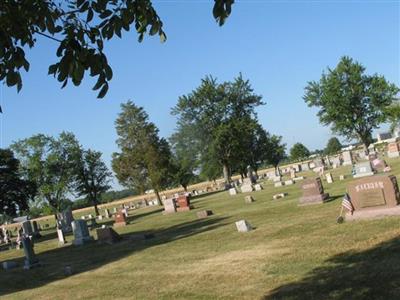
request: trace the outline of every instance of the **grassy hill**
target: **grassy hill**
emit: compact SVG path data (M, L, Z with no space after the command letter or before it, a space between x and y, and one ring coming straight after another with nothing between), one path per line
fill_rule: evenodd
M130 225L115 229L127 239L115 245L102 245L94 243L80 247L68 245L58 247L56 233L52 230L43 231L44 235L35 245L35 251L44 266L26 272L20 268L7 271L0 269L0 298L5 299L340 299L400 299L400 246L399 231L400 219L395 217L367 221L336 223L346 185L351 179L349 166L331 170L335 181L332 185L323 182L325 189L332 197L330 202L324 204L298 207L299 185L276 188L269 182L265 182L263 191L251 193L257 202L244 204L244 194L229 196L228 192L221 192L195 198L192 202L196 209L186 212L163 216L159 207L152 207L130 212ZM0 261L18 260L22 266L23 250L0 251ZM237 233L234 222L241 219L247 219L256 229L247 233ZM196 211L210 208L215 214L205 219L197 220ZM393 173L400 179L400 160L389 160ZM287 191L288 197L272 201L273 194ZM64 266L72 266L73 276L64 276ZM154 233L154 238L142 239L144 233ZM339 174L348 175L346 181L339 181ZM312 176L312 171L301 175ZM68 235L67 240L71 242L72 236ZM95 237L95 230L90 233Z

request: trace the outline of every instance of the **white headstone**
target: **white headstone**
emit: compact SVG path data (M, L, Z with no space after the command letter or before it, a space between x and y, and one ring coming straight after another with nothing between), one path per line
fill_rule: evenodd
M240 232L247 232L252 230L252 226L245 220L240 220L235 223L236 225L237 231Z
M229 189L229 193L232 197L232 195L236 195L237 193L237 192L236 188L231 188Z
M263 189L261 185L260 184L256 184L254 185L255 191L261 191Z
M169 199L164 200L164 213L175 213L176 211L176 207L175 200L171 198Z
M333 178L331 173L328 173L324 176L326 176L327 183L333 183Z

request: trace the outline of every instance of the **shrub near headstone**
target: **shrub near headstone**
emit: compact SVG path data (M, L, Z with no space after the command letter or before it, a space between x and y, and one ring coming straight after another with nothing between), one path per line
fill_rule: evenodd
M400 195L396 177L392 175L377 175L373 176L367 177L349 183L347 189L354 209L353 213L346 213L346 220L351 220L367 218L375 218L390 215L400 215Z

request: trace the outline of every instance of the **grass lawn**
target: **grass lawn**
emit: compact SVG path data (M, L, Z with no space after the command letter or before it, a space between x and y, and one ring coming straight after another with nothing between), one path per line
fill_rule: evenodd
M324 204L298 207L299 185L276 188L269 182L265 184L263 191L251 193L257 202L244 204L244 195L229 196L227 191L193 199L194 211L162 216L160 208L152 207L131 212L129 225L115 230L125 236L133 234L154 233L155 237L147 240L126 240L114 245L101 245L94 243L79 247L68 245L58 248L56 233L52 230L44 231L44 235L35 245L35 251L44 266L24 272L21 267L7 271L0 269L0 298L5 299L339 299L400 299L400 219L395 217L377 220L336 223L346 185L351 179L349 166L331 170L335 181L332 185L323 182L326 191L332 195L332 201ZM23 250L0 251L0 261L17 260L22 266ZM256 229L248 233L237 233L234 222L241 219L247 219ZM196 219L196 210L211 209L214 215L202 220ZM387 160L392 167L392 173L400 178L400 160ZM273 194L287 191L290 195L281 200L272 200ZM68 277L64 275L64 266L72 266L74 274ZM348 175L345 181L339 181L339 174ZM66 240L73 240L70 234ZM95 230L90 233L95 237ZM311 176L310 172L303 175Z

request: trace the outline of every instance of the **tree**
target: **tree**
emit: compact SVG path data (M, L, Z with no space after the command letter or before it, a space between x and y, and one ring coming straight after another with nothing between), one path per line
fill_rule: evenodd
M232 168L238 163L238 154L242 152L244 145L242 142L242 135L243 129L241 125L256 119L255 107L263 104L261 96L254 94L249 81L243 79L240 74L233 82L225 82L219 85L214 78L209 76L202 80L200 86L189 94L178 98L178 104L172 109L172 114L178 116L178 127L177 132L182 135L187 135L187 139L191 141L196 145L198 150L197 157L199 157L202 166L206 165L213 166L218 165L222 166L225 181L229 182ZM214 163L208 164L204 163L204 159L212 159Z
M276 175L279 175L279 171L278 166L281 161L286 158L286 154L285 152L286 148L286 144L282 143L282 137L280 136L272 135L270 139L269 140L269 146L268 148L269 150L266 155L267 157L267 161L274 166Z
M148 116L142 107L138 107L130 101L121 105L122 111L119 115L115 123L118 136L117 142L120 152L113 154L112 167L119 182L126 187L135 189L143 193L147 187L152 187L160 204L160 199L159 192L171 183L172 175L170 171L173 169L172 160L172 156L168 142L164 139L158 137L158 130L156 126L148 120Z
M318 116L321 123L326 126L330 125L333 132L341 135L350 140L354 138L359 139L363 144L367 153L368 147L372 141L372 130L385 120L385 116L384 109L392 103L396 94L399 92L399 88L385 80L383 76L374 75L370 76L365 74L365 67L348 57L342 57L336 68L332 70L328 69L327 75L323 73L319 82L308 82L303 99L310 107L314 106L319 108Z
M24 49L35 47L39 37L49 38L58 45L56 62L49 67L48 73L54 75L64 88L70 79L75 86L80 85L85 73L98 78L93 90L99 90L98 98L104 97L108 89L108 84L113 75L104 50L104 42L116 37L121 38L123 31L128 32L134 28L138 35L139 43L143 40L145 34L158 35L163 43L166 39L166 35L163 29L163 23L152 5L152 0L66 0L62 1L50 0L46 1L40 0L23 1L3 0L0 9L0 81L4 80L8 86L17 86L18 92L22 87L22 81L20 72L22 68L27 72L30 65L26 58ZM222 26L230 13L234 0L215 0L213 11L214 17Z
M186 192L187 190L187 186L194 181L197 177L194 172L199 168L198 149L198 145L194 144L196 142L189 139L190 135L186 134L183 132L176 132L168 139L171 145L171 149L173 153L174 166L175 166L174 174L174 178L175 182L183 187ZM186 130L190 130L190 128L186 128Z
M398 127L400 124L400 98L398 99L397 99L389 106L385 109L386 121L389 122L390 126L390 130L393 132L397 126Z
M29 201L33 199L36 193L36 188L35 183L22 178L19 168L20 161L15 158L13 152L9 149L0 149L0 215L15 216L20 212L27 210L29 206Z
M290 151L290 158L295 161L300 160L302 160L306 158L310 155L310 151L301 143L297 143L293 145Z
M340 142L337 137L334 137L330 138L324 151L325 154L328 155L332 155L337 153L341 151L342 147L341 143Z
M74 162L80 145L72 133L62 132L58 139L41 134L35 135L29 138L14 143L11 147L21 162L21 172L25 178L35 183L38 190L37 198L48 203L57 219L57 213L66 208L68 195L73 192Z
M74 179L74 186L75 190L79 196L85 196L94 207L96 215L100 215L97 206L102 193L104 193L109 190L111 186L109 185L112 174L108 169L104 162L101 159L101 152L90 150L81 150L76 161Z

